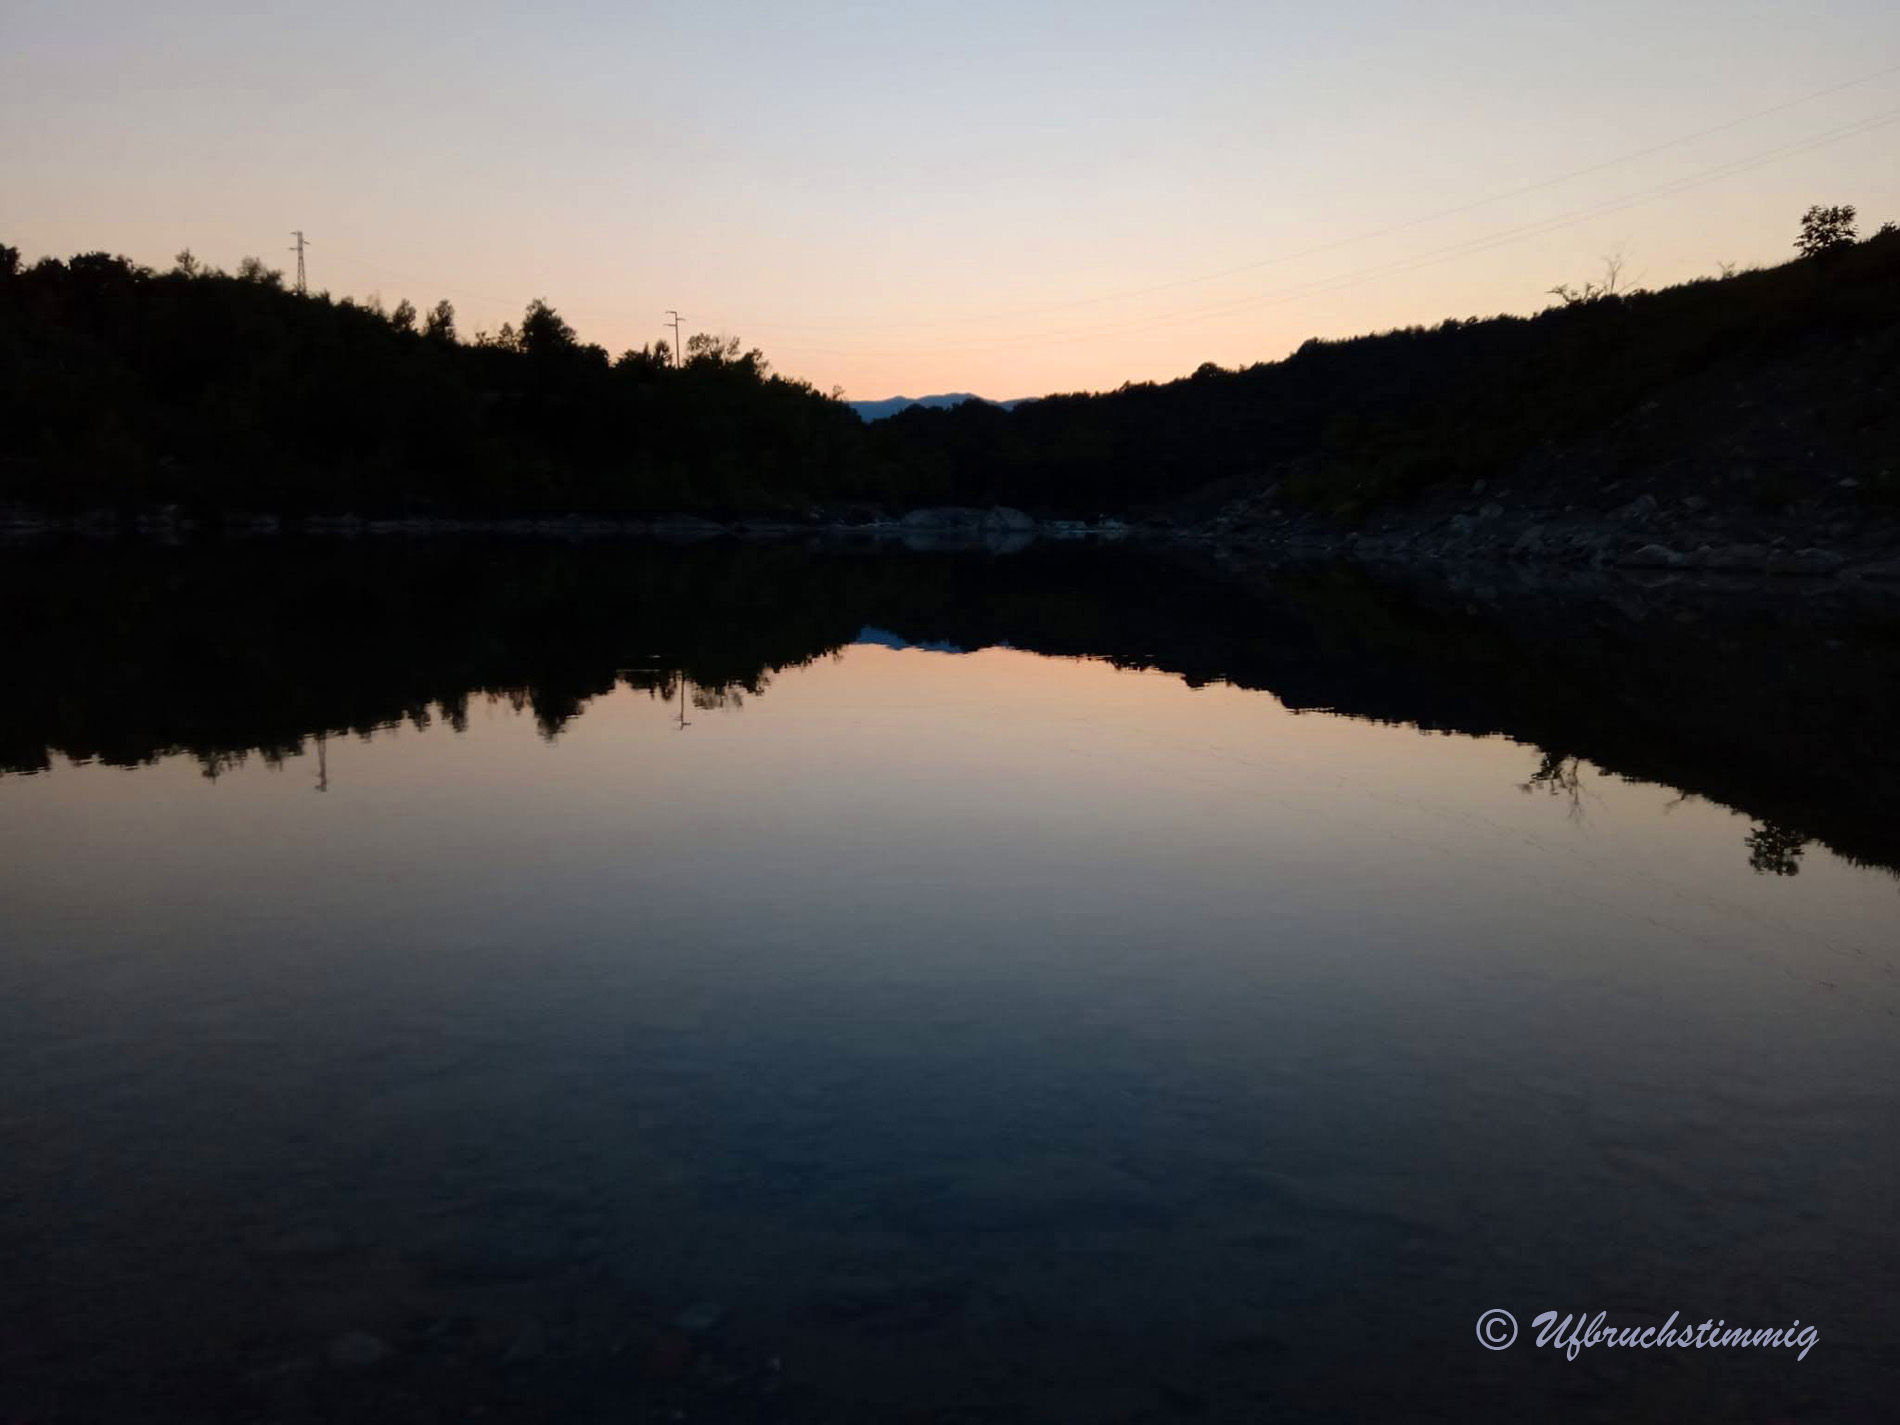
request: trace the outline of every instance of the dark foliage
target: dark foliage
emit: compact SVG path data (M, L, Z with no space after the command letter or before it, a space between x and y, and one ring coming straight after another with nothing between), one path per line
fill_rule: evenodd
M461 722L482 697L512 701L554 738L594 699L620 686L703 707L770 694L775 673L829 655L870 624L913 642L973 649L994 644L1168 672L1195 686L1219 682L1271 691L1286 706L1481 735L1501 733L1545 750L1526 787L1583 804L1595 767L1697 793L1751 814L1746 853L1759 871L1792 876L1811 837L1859 860L1900 868L1900 839L1889 811L1900 793L1900 757L1884 731L1900 668L1900 636L1888 601L1740 596L1684 587L1632 602L1627 585L1570 593L1508 585L1487 595L1468 583L1382 583L1345 568L1250 572L1181 550L1119 553L1044 544L1018 555L891 555L783 541L641 546L464 540L284 540L23 544L0 562L0 604L35 610L12 631L8 698L0 707L0 774L42 772L58 756L127 766L184 753L213 775L253 754L275 762L308 750L311 737L366 736L397 723Z
M706 338L676 367L662 351L629 351L613 362L540 301L502 335L456 342L453 309L444 301L422 318L406 301L393 312L284 290L281 275L248 260L238 277L203 271L187 254L165 275L98 253L21 268L10 249L0 293L0 500L59 511L175 503L198 510L476 514L772 508L815 496L848 495L859 422L847 407L798 381L771 376L757 354Z
M1794 245L1803 257L1815 257L1853 245L1856 240L1857 209L1852 205L1814 205L1803 215L1800 233Z
M1828 240L1824 258L1649 293L1590 289L1537 316L1462 320L1340 341L1310 341L1286 360L1020 405L914 409L866 428L842 402L769 372L760 354L723 338L693 337L679 365L663 345L610 359L540 301L499 334L458 341L452 307L380 309L285 291L280 274L248 261L238 277L205 270L186 254L164 275L100 253L22 267L14 250L0 248L0 502L62 512L178 504L195 511L457 515L801 512L816 503L1015 505L1041 513L1127 514L1266 489L1282 502L1354 521L1375 507L1590 448L1640 408L1667 408L1615 456L1640 469L1716 450L1798 495L1804 452L1825 447L1831 479L1854 475L1872 496L1891 487L1900 454L1900 406L1886 386L1900 363L1900 236L1886 229L1863 242ZM1799 430L1761 421L1738 437L1736 409L1780 411L1798 402ZM1562 478L1586 486L1602 467L1594 453Z
M1624 452L1636 468L1727 445L1738 387L1755 404L1773 403L1788 385L1820 392L1815 420L1836 458L1827 476L1858 475L1871 484L1900 457L1900 406L1886 389L1900 364L1900 237L1881 233L1828 258L1650 292L1595 293L1528 318L1471 319L1339 341L1309 341L1286 360L1230 371L1210 367L1175 383L1127 385L1114 393L1052 397L1007 411L976 405L905 412L872 428L885 469L904 472L929 497L1089 512L1165 506L1198 490L1278 488L1284 502L1353 519L1378 505L1439 487L1497 477L1609 431L1650 402L1688 410ZM1771 464L1786 460L1769 434L1737 458Z

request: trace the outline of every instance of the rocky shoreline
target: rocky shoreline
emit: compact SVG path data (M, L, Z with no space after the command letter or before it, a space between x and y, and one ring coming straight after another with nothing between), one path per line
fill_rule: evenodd
M1587 514L1571 509L1508 508L1494 501L1369 522L1359 529L1343 530L1315 517L1229 512L1183 532L1197 538L1308 555L1338 555L1376 563L1471 562L1821 578L1900 580L1900 532L1881 522L1722 516L1691 502L1670 510L1645 494L1608 512Z
M1037 519L1015 508L936 507L911 511L900 516L867 510L838 511L814 509L799 517L767 515L711 519L688 514L624 518L580 515L473 518L430 516L366 517L354 514L291 516L230 511L209 519L184 515L172 508L126 514L106 510L64 518L0 509L0 541L55 537L106 539L134 536L166 542L198 537L263 538L294 535L329 538L473 536L509 536L575 539L652 538L678 543L713 539L811 537L900 543L912 548L981 548L1006 552L1037 539L1123 539L1138 528L1120 520ZM1145 526L1148 534L1163 533L1158 527Z
M291 535L317 538L491 536L584 540L634 538L682 542L732 538L862 541L920 550L971 549L1005 554L1037 540L1174 542L1229 547L1297 560L1341 558L1373 564L1488 564L1900 582L1900 527L1849 507L1778 516L1717 510L1696 496L1668 506L1646 493L1606 511L1514 505L1485 499L1481 481L1470 499L1401 509L1351 528L1312 513L1290 512L1262 500L1232 504L1209 518L1040 518L1009 507L936 507L894 515L876 511L812 509L800 517L773 515L714 520L684 513L645 519L578 515L504 518L366 517L350 514L291 517L244 512L199 520L172 509L59 517L0 510L0 539L142 537L166 542L199 537L262 538Z

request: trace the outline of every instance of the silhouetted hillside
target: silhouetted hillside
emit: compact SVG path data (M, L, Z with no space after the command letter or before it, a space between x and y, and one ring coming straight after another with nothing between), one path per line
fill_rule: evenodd
M1128 385L1110 394L1049 396L1009 413L978 405L907 411L873 429L882 461L934 496L1086 512L1174 506L1198 494L1208 512L1236 496L1263 495L1284 508L1321 512L1345 523L1428 492L1506 478L1553 478L1583 501L1610 481L1634 476L1626 501L1649 481L1712 481L1714 497L1776 506L1852 478L1864 500L1900 502L1900 235L1889 234L1768 270L1559 306L1533 317L1458 321L1339 341L1309 341L1288 359L1228 371L1209 364L1182 381Z
M759 353L713 337L692 337L679 364L663 346L609 358L542 303L531 304L519 327L458 341L446 302L422 319L405 303L394 312L285 291L279 275L250 262L237 277L182 266L162 275L100 253L18 269L16 252L0 248L0 501L63 511L176 503L198 510L487 514L772 509L803 499L854 496L861 423L846 406L801 382L771 375Z
M176 504L197 512L413 514L807 514L813 505L1013 505L1044 514L1150 514L1192 519L1239 507L1251 519L1279 510L1349 526L1441 493L1502 481L1548 508L1597 507L1652 491L1725 508L1796 508L1826 493L1832 521L1900 507L1900 235L1887 232L1776 268L1645 293L1593 297L1528 317L1479 319L1304 346L1285 360L1097 394L907 410L867 426L846 403L769 372L759 352L696 336L677 367L663 346L610 357L537 302L516 329L459 341L446 303L425 317L293 293L255 262L233 277L182 265L162 275L98 253L21 268L14 250L0 248L0 504L67 512Z

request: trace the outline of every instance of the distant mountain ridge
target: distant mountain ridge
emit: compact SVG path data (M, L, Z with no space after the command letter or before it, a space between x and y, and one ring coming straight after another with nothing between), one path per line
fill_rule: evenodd
M929 408L949 408L977 400L1011 410L1031 397L1000 401L991 401L971 393L947 393L916 398L898 396L876 400L851 401L846 403L867 423L887 418L913 406L923 406Z

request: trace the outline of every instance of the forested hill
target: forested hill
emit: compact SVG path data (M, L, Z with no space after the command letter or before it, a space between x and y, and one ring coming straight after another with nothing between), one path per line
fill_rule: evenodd
M1712 482L1707 498L1776 503L1798 500L1816 483L1853 480L1865 499L1900 501L1900 233L1889 230L1778 267L1633 294L1581 294L1533 317L1476 318L1337 341L1310 341L1288 358L1231 371L1208 365L1181 381L1126 386L1110 394L1050 396L1007 413L980 405L903 412L878 428L924 488L956 492L963 502L1106 511L1215 504L1250 495L1353 523L1434 490L1469 489L1477 482L1566 482L1578 504L1590 503L1608 482L1662 480L1679 489Z
M1900 492L1900 235L1887 231L1782 266L1643 294L1581 294L1534 317L1475 319L1304 346L1285 360L1097 394L1047 397L1010 410L975 402L864 424L846 403L780 375L735 341L695 336L677 364L663 345L609 356L539 302L500 333L460 337L446 302L427 314L296 294L255 261L227 276L188 260L162 274L101 253L22 266L16 250L0 247L0 506L52 514L176 505L197 513L732 515L806 516L814 507L898 510L930 504L1007 504L1046 514L1140 513L1266 499L1349 524L1431 493L1529 473L1593 500L1599 485L1720 473L1716 496L1797 502L1818 481L1885 510Z
M280 274L249 260L236 276L200 269L188 257L162 275L100 253L20 267L11 249L0 250L0 499L56 511L173 502L205 510L490 513L776 508L797 495L849 493L851 473L862 470L860 421L844 406L802 382L771 376L759 353L708 337L693 338L678 366L663 346L610 358L540 302L530 306L519 327L459 340L447 302L420 318L406 303L393 311L286 290Z

